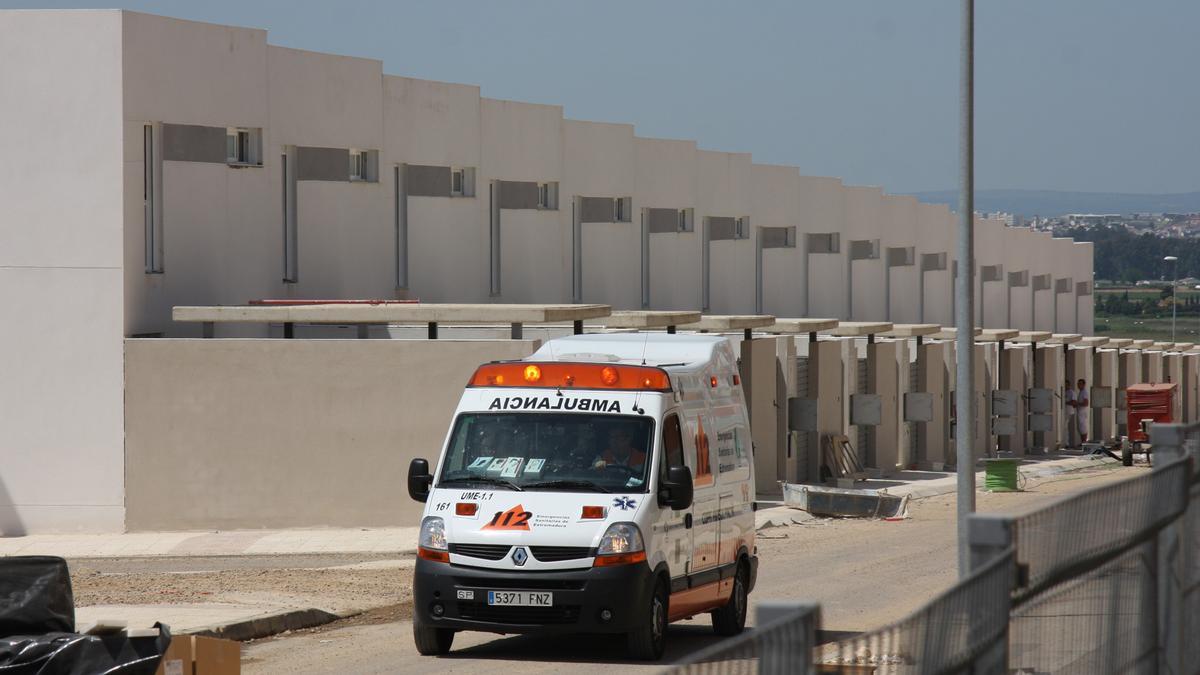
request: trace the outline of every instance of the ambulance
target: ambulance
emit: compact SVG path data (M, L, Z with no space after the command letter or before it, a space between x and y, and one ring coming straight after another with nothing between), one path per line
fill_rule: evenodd
M757 571L753 461L748 414L732 345L720 336L623 333L580 335L550 340L526 360L488 363L477 368L462 395L434 471L425 459L413 459L407 480L411 498L425 503L414 580L414 640L421 655L448 653L456 632L624 634L631 657L655 661L663 654L668 623L708 613L717 635L741 633Z

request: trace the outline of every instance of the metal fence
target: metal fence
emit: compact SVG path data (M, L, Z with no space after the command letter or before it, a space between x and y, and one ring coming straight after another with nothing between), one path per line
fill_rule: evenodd
M922 608L898 622L847 640L811 649L818 625L817 610L764 623L762 628L714 646L672 671L678 673L767 673L866 672L879 674L994 675L1021 673L1200 675L1200 452L1199 425L1156 425L1150 430L1155 467L1133 478L1094 488L1019 517L975 514L969 523L972 574Z
M811 671L811 655L816 642L816 631L819 620L819 609L814 605L796 607L791 611L776 611L774 618L767 618L761 607L758 616L760 627L695 653L687 662L670 670L674 675L691 675L757 673L773 675L803 675Z

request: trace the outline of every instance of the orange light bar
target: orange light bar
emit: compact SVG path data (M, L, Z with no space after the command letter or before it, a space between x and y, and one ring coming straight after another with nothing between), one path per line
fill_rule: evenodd
M714 388L718 386L718 378L715 376L711 376L710 379L710 385Z
M545 362L533 363L518 361L486 364L478 368L467 385L473 387L569 388L655 391L670 392L671 388L669 376L663 369L657 367L587 363Z
M616 566L634 564L646 561L646 553L643 551L628 553L599 555L595 557L593 565L597 567Z
M478 503L460 502L456 504L455 511L457 516L473 516L477 514Z
M582 509L581 519L604 519L606 516L606 508L602 506L583 506Z
M429 561L447 563L449 562L449 555L447 551L444 551L429 549L422 547L418 547L418 557Z

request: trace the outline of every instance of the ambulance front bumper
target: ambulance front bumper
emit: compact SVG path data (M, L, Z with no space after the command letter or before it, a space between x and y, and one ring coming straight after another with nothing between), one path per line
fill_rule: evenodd
M414 621L424 626L502 633L625 633L646 623L654 581L652 570L645 563L554 572L531 572L484 569L418 559L414 579ZM548 607L496 606L488 604L488 591L527 591L552 592L553 604Z

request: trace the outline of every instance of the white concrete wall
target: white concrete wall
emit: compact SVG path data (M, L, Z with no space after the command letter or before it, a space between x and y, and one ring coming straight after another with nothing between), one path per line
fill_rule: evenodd
M1036 236L1029 228L1007 228L1008 243L1006 247L1004 260L1006 277L1009 272L1028 271L1030 278L1034 273L1035 266L1029 253L1036 244ZM1009 313L1008 328L1023 330L1033 330L1031 315L1031 286L1021 286L1008 288L1010 306ZM1032 285L1032 278L1028 281Z
M838 318L846 316L844 284L846 277L845 237L842 241L843 252L828 254L810 254L804 234L843 233L845 224L845 188L839 178L803 176L799 178L799 201L805 207L797 214L798 234L798 245L805 257L804 291L807 302L806 316L813 317Z
M852 307L846 307L847 315L842 317L857 321L870 320L881 320L884 315L883 291L885 270L883 256L882 232L879 226L882 201L882 189L872 186L848 186L843 193L845 198L845 227L842 238L842 250L849 263L851 241L880 239L880 259L852 261L850 275L853 283Z
M915 197L900 195L885 195L882 199L880 225L882 255L886 264L886 248L891 247L917 247L918 235L918 203ZM914 250L913 264L909 266L896 266L886 270L884 274L890 274L889 289L889 303L890 313L880 318L895 323L917 323L919 318L920 259L919 251Z
M665 208L676 209L695 208L697 187L697 149L694 141L655 139L635 137L636 177L634 201L643 208ZM701 214L696 210L694 230L686 232L650 234L650 308L662 310L679 309L699 309L701 305L701 261L702 233Z
M475 197L436 198L432 197L408 197L408 236L409 296L426 302L486 302L489 295L489 208L487 178L476 171ZM479 168L481 161L481 104L478 86L445 83L383 75L383 88L385 145L380 163L381 180L390 199L394 191L394 170L400 164L406 164ZM382 247L391 250L390 237L382 242ZM389 223L395 217L389 205Z
M1008 245L1007 228L1003 221L991 219L981 219L976 238L977 284L979 295L977 306L978 325L988 328L1007 328L1007 289L1006 276L1007 271L1005 251ZM999 281L982 283L982 267L993 265L1004 265L1004 273Z
M804 287L805 279L804 248L795 217L805 209L798 186L800 179L797 168L792 167L754 164L751 168L751 197L750 212L753 239L761 227L797 227L797 245L793 248L764 249L762 263L763 313L781 317L801 317L804 313Z
M703 228L703 217L745 217L750 215L751 195L750 191L751 157L748 153L730 153L701 150L697 152L697 228ZM752 231L746 239L710 242L709 312L715 314L748 314L754 312L755 286L755 245ZM757 225L751 219L750 230Z
M636 159L633 125L566 120L563 125L564 135L563 154L572 161L564 161L564 177L560 197L570 200L577 196L598 197L633 197L635 190L635 167ZM629 222L582 224L582 301L610 304L619 309L638 309L641 305L641 235L640 204L634 199ZM569 201L560 211L562 225L570 237L572 223L572 214ZM572 258L568 257L568 273Z
M1094 282L1094 244L1090 242L1073 242L1072 249L1073 270L1076 284L1083 282ZM1094 332L1094 287L1093 294L1076 296L1073 300L1078 303L1074 317L1077 321L1074 331L1088 336Z
M485 181L492 179L517 181L560 182L559 210L503 210L501 217L501 292L498 300L509 302L559 303L570 301L570 202L561 185L563 174L563 124L561 107L483 98L481 104L482 134L481 173ZM484 182L478 189L487 188Z
M1032 276L1049 273L1054 279L1061 275L1062 262L1056 263L1055 256L1054 239L1050 233L1042 232L1034 232L1034 244L1029 250L1031 282L1031 293L1033 286ZM1054 330L1054 283L1052 278L1050 289L1033 292L1033 300L1034 330L1047 331Z
M953 292L953 281L950 261L954 259L955 240L949 236L949 224L954 217L945 205L918 204L918 218L916 243L919 266L921 254L945 253L947 262L946 270L933 270L924 272L924 316L919 318L919 322L952 325L954 320L951 311Z
M39 531L120 530L123 520L122 335L124 331L122 226L124 203L122 188L121 13L108 11L0 11L0 182L0 311L6 325L0 336L0 535Z

